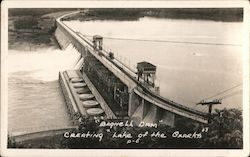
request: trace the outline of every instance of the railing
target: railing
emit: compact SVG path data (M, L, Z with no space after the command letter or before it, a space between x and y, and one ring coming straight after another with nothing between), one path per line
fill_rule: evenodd
M101 51L105 53L104 57L106 61L110 62L113 65L123 73L133 82L137 85L139 91L144 93L144 94L154 98L157 99L164 104L168 104L179 110L181 110L185 112L190 115L190 114L197 118L198 117L202 119L202 121L203 123L205 118L206 120L207 114L203 112L202 112L192 109L180 104L163 97L157 94L146 87L139 81L135 78L134 72L129 69L125 68L118 63L114 60L109 58L108 54L107 56L107 52ZM76 42L78 44L82 44L82 42L83 42L87 43L85 45L88 49L92 49L93 52L93 43L86 37L75 31L66 25L60 20L62 18L58 18L60 19L57 19L57 23L60 28L62 28L65 33L68 34L72 41Z

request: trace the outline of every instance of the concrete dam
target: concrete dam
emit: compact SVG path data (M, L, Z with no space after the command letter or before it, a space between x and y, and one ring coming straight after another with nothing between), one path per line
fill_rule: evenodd
M155 123L158 122L171 126L175 126L176 119L180 118L188 118L200 123L207 123L207 113L201 112L190 108L163 97L158 94L159 87L156 87L154 81L156 69L157 67L147 62L141 62L137 64L137 72L132 70L115 58L112 52L109 52L103 49L102 44L105 42L101 36L95 35L92 40L91 40L79 32L75 31L63 23L63 18L73 15L80 12L75 12L62 16L56 20L56 24L57 28L55 34L57 40L61 48L64 49L71 43L81 55L81 60L79 61L77 69L59 72L60 83L68 106L77 124L80 118L98 116L104 116L110 119L130 118L137 122Z
M66 106L72 122L71 126L45 128L39 128L31 131L25 132L10 133L10 137L11 141L19 142L61 134L66 131L77 129L83 120L87 118L126 119L132 119L135 125L142 122L146 124L153 124L157 123L173 127L179 119L187 119L196 123L208 123L208 114L203 112L198 111L163 97L159 95L159 88L155 84L155 75L157 67L150 63L143 61L137 64L137 71L129 68L116 58L115 59L114 54L103 49L103 38L98 35L93 36L93 39L91 40L79 32L75 31L63 23L63 18L79 13L79 11L61 16L61 17L55 20L56 27L55 36L61 49L64 49L71 44L81 55L81 57L74 69L59 72L59 82L66 102Z

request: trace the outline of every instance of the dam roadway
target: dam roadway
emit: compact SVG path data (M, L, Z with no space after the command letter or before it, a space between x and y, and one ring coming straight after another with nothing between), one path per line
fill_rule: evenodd
M97 52L94 48L94 43L85 36L79 32L76 32L72 29L63 23L63 18L79 13L79 11L68 14L61 17L56 20L57 29L55 35L58 42L62 49L66 48L70 43L73 45L82 56L84 58L89 55L93 56L115 76L122 82L127 86L129 95L128 110L128 116L134 118L138 119L140 121L153 122L161 120L167 125L174 126L176 116L186 117L195 121L203 123L207 123L207 113L202 112L189 108L186 106L173 101L161 96L143 84L140 80L138 81L136 77L137 75L134 71L125 66L125 65L115 58L111 59L108 52L102 49Z
M128 104L126 112L126 115L136 122L156 123L160 122L169 126L175 126L176 119L180 117L189 119L195 122L202 123L208 123L207 113L202 112L195 110L166 98L161 96L147 86L139 79L137 79L137 75L135 71L131 69L115 58L111 58L109 53L103 49L96 51L94 43L80 32L75 31L63 23L63 18L79 13L79 11L61 16L61 17L55 20L57 28L55 32L55 36L61 49L65 49L71 43L81 55L81 60L89 61L88 60L90 56L96 60L119 80L126 86L128 97ZM22 132L18 134L13 134L9 135L17 142L20 142L43 137L48 137L57 134L61 134L66 131L77 128L80 115L78 112L82 112L86 113L85 109L79 107L81 103L79 98L75 99L77 94L73 91L73 88L69 78L65 77L70 71L60 72L59 77L60 83L66 85L63 91L66 101L68 110L72 113L71 115L74 122L72 126L58 127L46 129L42 128L28 132ZM108 106L112 104L108 104L102 95L105 94L98 91L93 79L98 79L98 76L93 77L87 76L84 71L77 69L77 72L72 72L83 78L90 90L97 100L107 116L108 119L116 119L120 117L116 115L114 108ZM80 67L87 67L84 62Z

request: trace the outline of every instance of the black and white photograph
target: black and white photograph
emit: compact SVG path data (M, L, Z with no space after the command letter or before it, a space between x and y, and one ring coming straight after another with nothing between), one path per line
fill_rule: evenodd
M99 156L115 156L108 150L135 151L166 151L150 155L157 155L176 156L173 152L169 155L167 151L207 151L206 153L196 155L209 155L222 151L232 151L235 156L249 156L249 31L248 2L242 1L231 3L213 1L206 6L200 1L186 3L182 1L170 3L162 1L154 4L152 1L128 2L126 6L124 1L116 2L94 2L56 1L52 3L41 2L41 5L32 1L21 4L6 2L2 3L1 38L1 148L5 149L2 156L8 156L10 151L23 151L28 152L48 150L55 151L65 150L70 154L71 150L82 151L90 150ZM220 156L232 156L229 152ZM106 154L101 154L102 150L107 150ZM193 154L180 154L186 156Z

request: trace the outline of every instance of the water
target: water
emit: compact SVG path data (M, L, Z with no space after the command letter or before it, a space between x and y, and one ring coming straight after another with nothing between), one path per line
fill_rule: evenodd
M64 52L58 49L48 48L35 51L25 51L9 50L8 59L8 127L8 131L13 132L28 132L31 130L37 130L40 128L51 128L71 125L71 123L66 108L64 100L58 81L58 74L59 70L72 69L81 55L70 46Z
M136 21L108 21L102 20L79 22L81 21L70 21L64 22L69 26L75 30L87 35L100 35L106 37L137 39L194 42L228 44L230 45L220 45L192 44L161 42L149 42L121 40L116 40L104 38L104 46L108 51L112 51L118 59L132 68L135 68L136 62L147 61L157 65L157 80L159 83L161 95L180 103L199 110L206 111L208 109L194 104L199 101L227 89L242 83L242 46L241 48L243 30L241 22L220 22L197 20L189 20L161 19L144 17ZM227 97L222 100L222 105L217 105L216 108L242 108L242 85L214 98Z
M205 111L204 108L195 106L194 103L202 99L234 86L242 82L242 49L240 46L202 45L178 44L169 43L110 40L104 39L104 43L106 48L115 52L115 57L117 57L129 66L134 67L136 63L145 60L157 65L157 79L160 85L161 95L193 108ZM58 74L59 70L72 69L79 59L79 54L71 45L64 52L58 49L48 48L42 49L35 51L25 51L9 50L8 55L8 127L9 131L25 131L31 128L61 126L70 125L70 120L67 114L65 103L58 82ZM81 22L77 21L65 22L72 28L86 34L92 35L97 34L110 37L131 38L157 40L169 40L203 42L226 43L241 44L242 23L222 22L187 20L178 20L147 18L143 18L138 21L93 21ZM242 108L242 92L223 100L223 105L218 105L219 108L228 107ZM242 90L241 85L225 95Z

